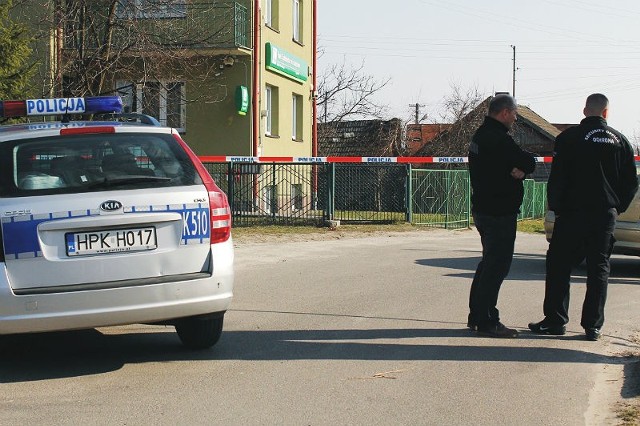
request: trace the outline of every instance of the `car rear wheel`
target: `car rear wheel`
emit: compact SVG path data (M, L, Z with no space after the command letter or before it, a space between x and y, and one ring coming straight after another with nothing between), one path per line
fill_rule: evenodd
M175 325L176 331L182 343L187 347L191 349L204 349L209 348L217 343L221 335L223 327L223 316L216 317L208 316L197 316L180 319Z

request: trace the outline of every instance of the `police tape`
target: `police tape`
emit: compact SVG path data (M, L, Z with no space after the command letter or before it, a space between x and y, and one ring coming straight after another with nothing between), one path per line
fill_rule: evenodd
M468 163L468 157L339 157L335 156L319 157L283 157L261 156L257 157L245 156L199 156L200 160L204 163L297 163L301 164L328 163L396 163L407 164L448 163L452 164L459 163ZM536 162L541 163L552 163L552 157L535 157ZM640 162L640 155L635 159Z

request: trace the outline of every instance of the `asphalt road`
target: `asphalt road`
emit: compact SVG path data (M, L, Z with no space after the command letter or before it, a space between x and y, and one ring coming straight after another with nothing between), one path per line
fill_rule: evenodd
M628 354L640 349L637 339L640 321L640 258L614 257L603 341L584 342L579 322L585 279L585 269L577 269L572 290L571 320L566 337L536 336L524 331L528 322L541 319L546 243L541 235L519 234L512 271L502 290L499 302L503 323L524 330L518 339L503 340L478 337L465 328L469 285L481 251L476 231L430 231L333 240L237 244L236 253L236 289L232 310L226 314L224 335L214 350L191 352L182 348L172 328L140 325L74 332L0 337L0 424L219 425L597 425L616 424L611 411L616 400L639 396L630 379Z

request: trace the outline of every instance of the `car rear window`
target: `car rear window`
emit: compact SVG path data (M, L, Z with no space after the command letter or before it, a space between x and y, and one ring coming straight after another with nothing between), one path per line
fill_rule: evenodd
M108 133L59 136L33 139L25 139L1 143L0 148L0 196L26 196L121 189L135 189L153 187L166 187L201 184L201 180L188 156L171 135L140 133Z

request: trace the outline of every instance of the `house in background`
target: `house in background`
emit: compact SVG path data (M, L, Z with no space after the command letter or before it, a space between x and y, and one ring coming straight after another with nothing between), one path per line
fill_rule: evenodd
M562 132L563 131L571 127L579 125L577 123L573 124L565 123L552 123L552 125Z
M443 132L450 129L452 125L450 124L415 124L407 124L406 129L406 147L407 155L411 156L423 148L426 144L430 142Z
M491 96L482 102L464 117L452 125L415 153L414 156L467 156L469 143L476 130L484 120L488 110L488 106ZM524 149L541 157L552 156L555 137L559 134L560 130L529 108L519 104L518 109L517 120L510 132L516 142ZM541 163L532 176L536 180L547 180L550 167Z
M403 144L403 127L400 119L395 118L390 120L364 120L318 123L318 156L361 157L380 157L405 155Z
M456 122L451 124L449 128L440 133L427 144L413 154L415 156L427 157L434 156L467 156L469 143L476 129L483 121L488 109L488 103L491 98L487 98L461 119Z
M517 119L513 129L513 136L516 141L522 148L539 156L552 156L555 138L560 133L559 129L526 106L519 105Z
M72 85L81 71L78 64L98 64L109 47L113 47L110 66L95 74L106 79L98 94L121 94L127 110L154 116L163 124L177 128L198 155L277 156L311 156L317 148L314 129L315 98L316 0L241 0L226 2L211 0L113 0L97 2L79 2L67 0L42 2L28 0L16 4L15 15L39 34L35 54L42 65L37 84L42 97L98 95ZM106 27L112 30L108 37Z

